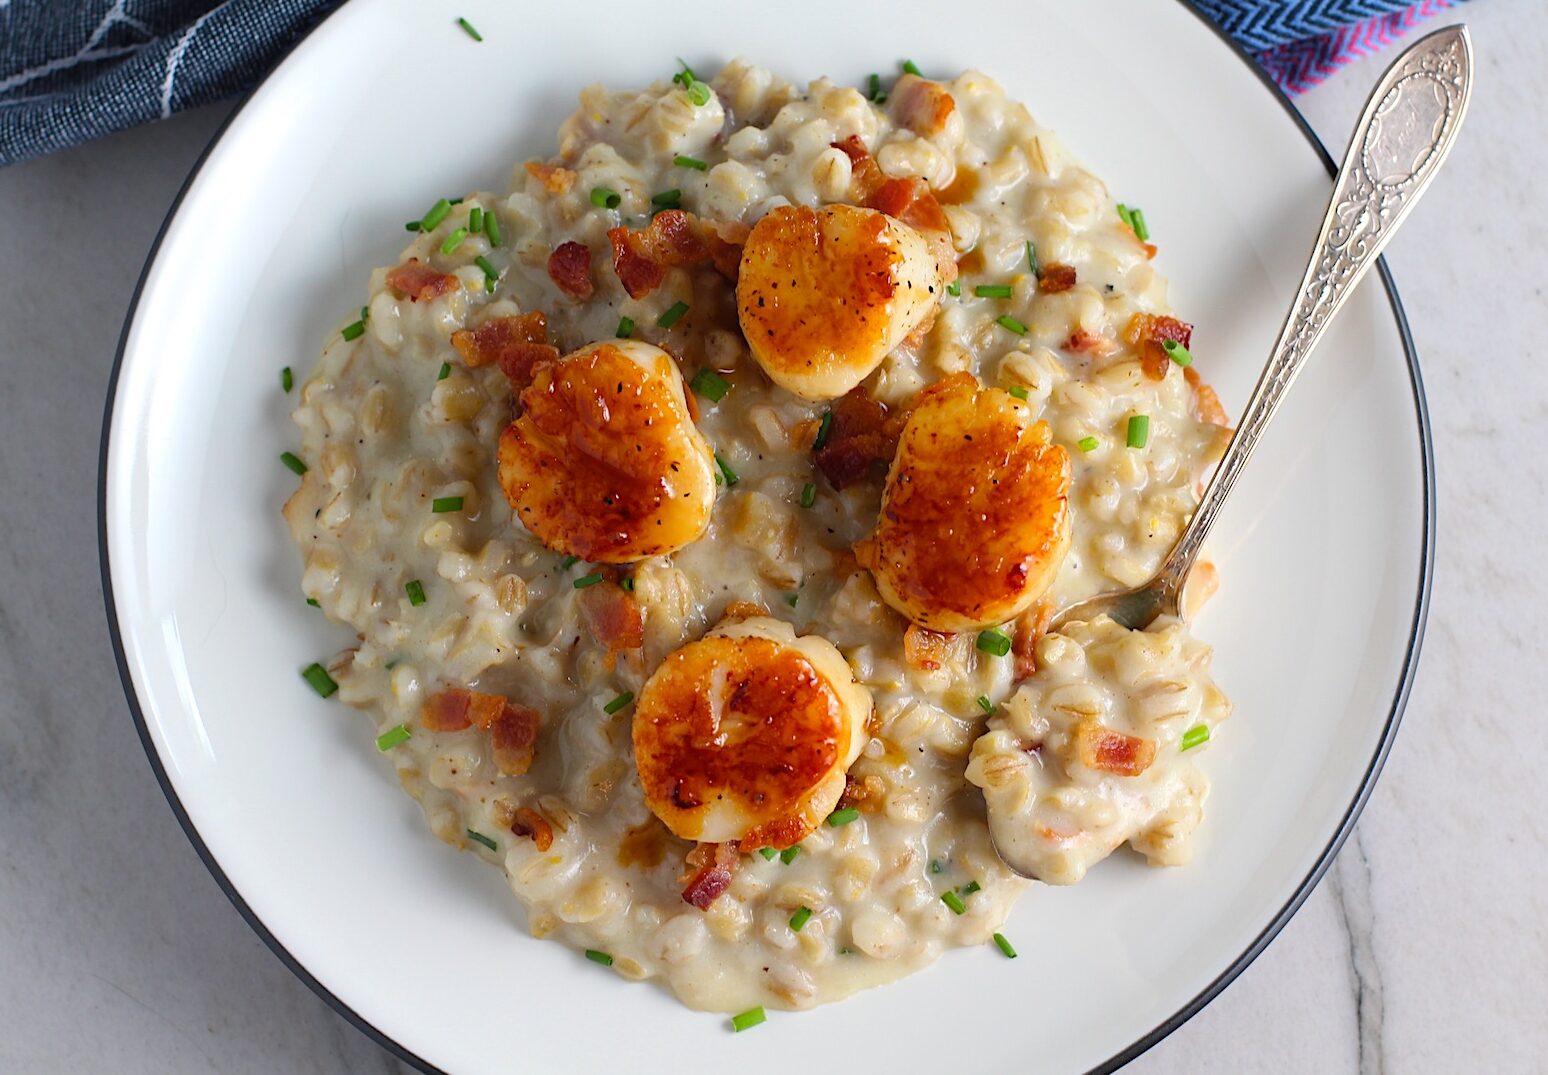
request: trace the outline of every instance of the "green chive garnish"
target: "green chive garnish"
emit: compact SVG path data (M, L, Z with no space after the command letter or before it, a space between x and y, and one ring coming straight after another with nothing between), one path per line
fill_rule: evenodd
M709 103L713 92L708 85L700 81L694 80L688 84L687 91L688 96L693 105L701 107Z
M678 322L688 311L689 307L687 303L678 300L657 319L657 326L664 329L670 328Z
M1143 211L1137 207L1130 211L1130 221L1137 238L1142 242L1148 241L1150 235Z
M363 335L365 331L365 325L363 321L358 320L346 326L341 332L342 338L346 341L351 341L356 339Z
M427 599L422 582L416 579L405 584L405 592L412 606L417 607L425 604Z
M469 36L477 42L482 42L483 39L479 32L470 24L466 18L458 17L457 23Z
M1002 657L1009 653L1012 645L1011 639L998 629L991 628L980 632L977 637L976 648L980 651Z
M460 511L463 507L464 497L460 496L434 498L431 505L433 513L447 513Z
M778 855L778 851L770 846L759 849L758 853L766 860L772 861Z
M1126 441L1128 448L1142 448L1148 443L1149 423L1149 417L1145 415L1134 415L1129 418L1127 426Z
M441 245L440 250L443 254L452 254L468 236L469 232L467 228L457 228L448 235Z
M826 819L829 826L835 828L847 825L860 818L860 811L856 808L851 807L834 811Z
M794 609L797 605L799 600L799 594L794 592L786 595L784 599L787 604Z
M567 570L579 561L579 557L572 554L564 557L561 561L561 569Z
M449 375L451 371L451 367L449 362L443 362L443 363L437 375L437 381L445 380Z
M1100 440L1095 436L1088 436L1081 439L1077 442L1077 446L1084 452L1089 452L1094 450L1100 445Z
M405 222L405 229L410 232L418 232L422 230L422 222L419 220Z
M292 452L287 451L281 454L280 459L285 466L297 475L304 475L308 469L307 464Z
M674 156L674 165L680 167L689 168L695 170L703 171L707 170L708 166L707 162L699 159L681 155Z
M1193 748L1209 740L1211 731L1207 725L1199 724L1187 730L1182 737L1179 750L1185 751Z
M804 508L811 508L815 503L817 488L814 483L806 483L803 487L800 496L800 505Z
M420 230L428 232L432 230L442 222L451 212L452 204L449 200L442 198L436 202L420 221Z
M973 292L977 297L994 298L1012 298L1014 289L1009 285L976 285Z
M595 206L610 209L616 209L621 204L621 196L617 191L604 187L596 187L590 191L590 201Z
M932 859L929 864L929 873L938 875L943 872L943 867L939 860Z
M584 954L587 959L603 966L612 966L614 962L614 958L609 954L600 950L587 949Z
M1008 940L1003 934L997 932L992 935L994 943L1005 957L1012 959L1017 958L1017 953L1014 948Z
M470 829L465 832L468 838L484 846L492 851L498 851L498 846L494 840L487 836Z
M690 383L691 389L700 395L714 402L720 402L727 393L730 387L729 383L715 371L704 367L697 372Z
M1014 318L1008 315L1002 315L995 320L998 324L1019 336L1026 335L1028 330L1026 325Z
M738 475L730 466L717 450L714 454L715 460L723 476L728 487L733 486L740 480Z
M957 915L961 915L965 913L966 907L959 895L953 890L949 890L940 896L941 901Z
M789 921L789 925L792 931L796 932L800 932L812 915L811 909L803 905L792 915Z
M411 729L405 724L401 724L378 736L376 743L378 750L384 752L409 740L412 735Z
M906 73L922 77L922 72L912 60L908 59L904 59L901 64L902 70Z
M734 1031L738 1033L751 1028L766 1021L766 1014L763 1007L759 1006L743 1012L732 1017L731 1023Z
M947 293L953 296L960 296L961 292L961 284L960 280L955 280L945 288Z
M305 602L310 606L315 608L320 607L319 602L314 598L308 597Z
M284 392L288 393L292 390L294 382L293 373L290 367L287 366L282 369L280 376L280 381Z
M619 581L620 588L628 592L632 592L636 589L633 576L626 576Z
M1035 245L1032 241L1028 240L1025 245L1029 269L1033 276L1040 278L1041 273Z
M324 667L319 663L314 662L300 673L303 679L323 698L329 697L337 691L338 685Z
M976 700L977 705L986 713L993 713L994 705L990 699L984 695L980 695Z
M1116 208L1121 221L1132 229L1134 226L1131 212L1124 203L1118 203Z
M483 229L483 210L479 207L474 207L469 211L468 230L473 234L479 234Z
M980 891L981 885L975 880L963 886L959 890L962 895L970 895Z
M1008 393L1014 397L1023 401L1029 400L1029 391L1025 386L1019 385L1014 385L1007 389Z
M634 696L632 692L624 692L618 695L603 707L605 712L610 715L615 714L630 704L633 700Z
M672 82L686 87L697 81L697 77L691 67L678 56L678 62L681 66L682 70L673 76Z
M492 247L499 247L502 241L499 223L495 211L491 209L484 213L484 229Z
M604 576L599 573L592 573L574 580L573 585L574 589L585 589L604 581Z
M626 316L620 318L616 334L618 338L626 339L631 337L635 327L635 322L630 318Z
M796 844L789 847L780 852L780 859L783 864L788 865L792 863L800 853L800 845Z
M1191 365L1193 358L1190 351L1178 341L1167 340L1162 342L1163 349L1172 360L1180 366L1185 367Z
M486 291L492 293L498 280L498 272L484 255L479 255L474 260L474 264L485 274Z
M368 321L369 317L369 310L368 306L361 306L361 321Z
M833 417L831 409L824 412L813 445L813 450L820 450L826 445L831 429Z
M883 91L880 76L874 73L869 75L868 82L869 90L867 95L869 100L876 104L882 104L886 102L887 98L887 94Z
M651 199L652 204L662 208L676 208L680 203L682 190L675 188L653 195Z

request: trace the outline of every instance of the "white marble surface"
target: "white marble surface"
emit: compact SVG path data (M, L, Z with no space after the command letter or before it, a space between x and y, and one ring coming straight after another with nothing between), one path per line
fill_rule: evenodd
M1548 569L1540 552L1548 525L1548 333L1539 326L1548 271L1548 144L1539 121L1548 92L1548 5L1522 0L1479 0L1461 10L1473 27L1480 66L1474 112L1450 166L1389 254L1423 359L1436 438L1440 524L1434 597L1423 661L1401 734L1358 828L1328 877L1271 947L1204 1012L1128 1069L1135 1072L1548 1072L1548 900L1548 722L1536 708L1548 682L1539 634L1548 624ZM164 802L136 739L111 658L98 581L95 498L100 412L119 327L144 255L185 173L225 113L217 107L0 173L0 760L0 1072L399 1072L401 1066L312 995L245 926L200 863ZM1339 146L1386 57L1363 61L1301 103L1327 141Z

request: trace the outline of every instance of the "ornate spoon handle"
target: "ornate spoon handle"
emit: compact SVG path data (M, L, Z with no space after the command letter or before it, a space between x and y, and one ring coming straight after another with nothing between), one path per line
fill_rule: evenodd
M1177 596L1220 510L1285 393L1324 331L1430 182L1451 149L1468 105L1472 83L1472 51L1466 27L1459 25L1432 32L1403 53L1377 85L1354 132L1297 297L1236 432L1185 531L1159 572L1169 596Z

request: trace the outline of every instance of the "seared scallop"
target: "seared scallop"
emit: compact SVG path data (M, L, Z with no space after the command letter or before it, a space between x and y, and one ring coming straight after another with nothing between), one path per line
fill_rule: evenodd
M740 325L754 356L775 384L812 401L839 397L857 385L932 312L943 285L933 246L917 230L876 210L838 204L815 209L795 206L773 209L753 228L742 253L737 288Z
M790 846L805 837L834 809L845 786L845 774L865 743L872 699L832 643L816 635L797 637L789 624L760 616L723 626L669 654L641 689L633 719L633 742L637 769L649 808L679 837L706 843L738 842L744 850Z
M520 393L522 413L500 436L497 474L507 499L526 528L548 547L594 562L625 563L674 551L696 540L708 526L715 495L713 453L691 417L680 372L670 354L644 343L620 340L593 344L535 368L531 384Z
M1071 518L1067 501L1071 467L1065 449L1052 443L1048 424L1035 420L1030 406L998 388L980 388L972 376L963 372L921 391L907 420L889 472L877 530L855 550L860 561L872 571L883 599L914 623L936 631L955 632L1003 623L1019 615L1045 591L1058 571L1071 539Z

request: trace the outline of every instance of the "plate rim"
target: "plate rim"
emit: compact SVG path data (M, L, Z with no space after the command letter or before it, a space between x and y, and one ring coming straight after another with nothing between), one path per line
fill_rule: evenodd
M107 516L108 466L120 372L142 295L165 238L185 198L234 120L307 39L342 10L343 4L291 42L274 66L249 89L212 135L179 188L147 254L126 311L107 386L98 456L97 507L99 567L107 624L120 682L144 753L171 810L198 857L239 915L282 964L335 1012L378 1045L426 1075L448 1075L360 1015L297 960L250 907L210 851L177 794L154 743L132 679L113 592ZM1433 434L1416 345L1392 274L1383 256L1375 267L1393 314L1407 364L1419 437L1423 526L1417 590L1406 649L1392 701L1373 755L1355 794L1317 860L1283 906L1238 956L1216 977L1165 1020L1125 1048L1089 1070L1089 1075L1109 1075L1151 1049L1207 1006L1257 958L1297 912L1328 871L1366 805L1388 757L1410 695L1427 624L1434 570L1436 503ZM1258 66L1249 53L1204 12L1201 0L1176 0L1248 67L1300 131L1331 176L1337 176L1336 161L1290 97Z

